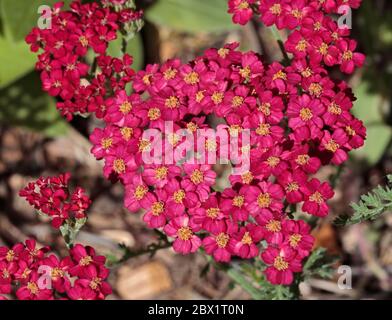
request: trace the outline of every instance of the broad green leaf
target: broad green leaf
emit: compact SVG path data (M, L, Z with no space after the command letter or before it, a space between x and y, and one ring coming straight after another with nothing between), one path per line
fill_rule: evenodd
M354 90L357 100L354 104L353 113L361 120L367 125L372 124L378 124L382 123L383 119L381 112L380 113L381 98L379 95L369 92L368 86L364 81Z
M366 159L369 164L373 165L377 163L383 155L386 148L392 136L392 130L389 126L385 125L372 125L366 126L367 128L367 138L363 147L352 152L352 156Z
M151 22L160 25L169 27L179 31L192 32L219 32L236 29L238 27L231 22L231 17L227 12L227 0L158 0L157 3L146 11L146 18Z
M34 67L36 59L35 55L31 54L28 45L21 41L16 43L6 39L0 36L0 61L1 65L0 70L0 89L5 87L14 81L31 71Z
M55 136L65 134L68 127L68 125L60 116L55 106L55 102L53 98L49 96L41 90L40 79L38 75L34 71L17 81L6 88L0 90L0 121L8 124L21 126L44 133L48 136Z
M135 37L128 42L126 52L134 58L133 68L136 70L140 70L143 66L143 46L141 37L138 33ZM122 57L122 37L120 33L116 40L109 43L108 52L109 55L119 58Z
M58 0L0 0L2 20L5 25L5 28L10 34L15 41L19 41L23 40L33 27L37 25L39 17L38 8L43 5L53 6ZM68 4L72 1L68 0L62 1L66 4Z
M355 106L353 109L354 114L362 121L367 129L367 138L363 147L352 152L352 156L366 159L369 164L372 165L378 162L382 156L392 136L392 131L390 127L383 122L383 116L381 112L381 106L382 100L380 96L376 94L368 92L368 88L366 83L362 83L355 91L358 100L355 102Z

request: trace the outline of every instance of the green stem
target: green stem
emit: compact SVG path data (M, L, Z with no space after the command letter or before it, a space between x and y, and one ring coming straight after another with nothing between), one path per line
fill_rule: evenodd
M240 286L248 293L249 293L254 300L263 300L263 296L261 292L250 283L241 273L237 271L233 268L228 268L226 271L227 275L236 283Z
M125 251L122 257L116 260L108 261L108 266L111 267L125 262L133 258L147 254L149 254L151 258L152 257L156 254L157 251L168 248L172 246L172 243L166 238L167 239L163 239L156 243L153 243L144 248L138 250L134 250L128 247L123 247L121 248Z
M123 36L122 40L122 44L121 51L123 55L125 55L127 51L128 42L128 38L127 36Z
M341 175L343 171L344 167L345 166L341 165L339 166L338 167L337 171L331 178L331 184L332 188L335 188L337 184L338 180Z

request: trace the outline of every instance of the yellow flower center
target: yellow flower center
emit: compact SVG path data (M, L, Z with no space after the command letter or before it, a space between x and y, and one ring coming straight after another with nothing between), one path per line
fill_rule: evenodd
M91 256L87 255L80 259L79 264L81 266L88 266L93 260Z
M322 94L323 90L322 86L318 83L313 83L309 86L309 90L310 94L318 97L319 96Z
M56 88L58 88L62 86L62 83L58 80L54 82L53 86Z
M161 167L160 167L156 169L155 170L155 178L159 180L162 180L166 178L168 173L168 168L164 166L163 166Z
M270 220L266 225L266 229L270 232L277 232L281 231L281 222L277 220Z
M187 84L194 85L198 83L199 81L199 75L194 71L193 71L184 76L184 80Z
M244 100L244 98L240 96L234 96L232 100L232 106L233 108L237 108L241 106L243 104Z
M294 234L290 236L289 241L291 247L296 248L301 240L302 239L302 235L300 234Z
M185 198L185 191L181 189L179 190L175 192L174 191L173 198L176 203L182 203L184 198Z
M241 242L246 245L251 245L253 242L252 238L249 232L245 232L242 238Z
M149 140L145 139L140 139L139 144L139 151L143 152L145 151L149 151L151 146L151 142Z
M239 125L232 125L228 128L229 130L229 132L231 136L236 137L237 137L242 130L242 127Z
M224 94L221 92L214 92L211 98L215 105L216 105L220 104L223 100Z
M165 102L165 106L170 109L174 109L179 107L180 103L179 99L175 96L170 96L172 97L167 98Z
M90 281L89 285L92 290L97 290L99 286L100 286L102 282L101 278L95 277L94 279Z
M329 151L334 153L339 149L340 145L336 143L332 138L331 141L330 139L326 145L325 144L325 149Z
M301 72L301 75L306 78L310 77L311 75L312 77L313 72L308 66L306 69Z
M218 53L219 56L224 59L228 54L229 53L229 49L227 48L220 48L217 53Z
M161 202L154 202L152 205L151 210L152 208L152 214L155 216L159 216L164 210L164 204Z
M339 34L337 32L333 32L331 35L332 39L337 40L339 39Z
M270 134L270 126L271 128L270 124L268 124L262 123L264 124L259 124L258 129L257 127L256 132L258 135L265 136L266 136Z
M33 295L37 295L39 291L39 289L36 283L32 282L28 282L27 287L27 288L30 292Z
M220 212L219 208L210 208L206 210L206 213L207 217L211 218L212 219L216 219L218 216Z
M302 108L300 111L300 117L302 121L308 121L312 119L313 115L311 109L307 108Z
M120 131L124 140L128 141L132 138L133 134L133 128L128 127L124 127L120 129Z
M159 108L151 108L150 110L149 108L148 115L148 119L149 117L150 121L153 121L158 120L161 116L161 112Z
M148 192L148 188L147 187L143 185L138 185L135 190L133 195L136 200L140 200L144 198L144 197L147 193Z
M340 115L342 112L342 110L339 105L338 105L334 102L332 102L328 107L328 112L335 115Z
M151 84L150 77L151 79L151 75L147 74L143 76L142 80L145 85L149 85Z
M190 240L192 238L193 234L192 230L188 227L181 227L177 232L177 234L180 239L184 241Z
M308 46L308 42L304 39L303 39L299 41L295 48L296 48L296 50L301 52L306 51L306 50Z
M277 3L275 4L269 9L272 14L276 15L280 15L282 11L281 6L281 5Z
M243 206L244 202L244 196L235 196L232 201L232 205L240 208Z
M242 68L239 70L239 74L245 79L248 80L251 74L251 70L249 66L245 66L247 67Z
M296 163L300 165L304 165L308 163L310 159L310 156L306 154L302 154L304 155L298 155L295 161Z
M274 260L273 267L280 271L284 271L284 270L288 269L289 265L288 262L285 261L283 257L279 256L277 256Z
M257 199L258 206L261 208L268 208L270 205L272 201L270 197L269 193L260 193Z
M200 103L204 98L205 96L203 91L198 91L196 94L195 98L196 102Z
M297 9L295 9L291 11L291 13L295 18L300 19L304 16L303 15L301 11Z
M280 70L273 76L273 80L281 79L282 80L287 80L287 76L286 73L281 70Z
M274 156L270 156L266 161L269 166L273 168L277 166L280 162L280 159L279 158Z
M343 60L344 60L348 61L353 59L353 52L351 51L345 51L343 54Z
M194 131L195 133L198 128L197 124L193 122L189 122L188 124L187 122L187 128L189 131L193 133Z
M81 36L80 38L79 36L79 41L83 47L87 47L89 45L89 41L85 36Z
M318 204L322 204L324 201L324 200L320 192L316 191L316 192L312 194L309 198L310 201L318 203Z
M174 133L170 133L168 136L168 140L171 145L173 146L177 145L180 140L180 136L178 134Z
M120 112L124 114L128 114L132 109L133 108L132 104L128 101L126 101L122 103L119 107Z
M328 44L327 44L323 42L320 46L318 50L320 53L321 54L324 56L328 54L328 50L329 48Z
M197 169L193 171L190 178L193 183L195 184L199 184L204 181L204 176L202 172L198 169Z
M265 116L269 116L271 113L271 104L269 103L262 103L258 108L258 110L262 112Z
M10 276L10 274L8 270L7 269L3 269L2 274L2 278L4 279L8 279Z
M217 147L217 143L216 143L215 139L207 139L205 142L205 147L207 151L216 151Z
M126 168L126 167L125 163L123 159L119 158L120 159L115 159L113 163L113 169L117 174L121 174L125 172Z
M12 262L14 260L15 256L15 252L13 250L9 250L6 255L5 257L8 262Z
M113 139L111 138L104 138L101 140L101 144L102 148L106 150L107 149L111 147L113 142Z
M238 10L244 10L249 8L249 3L246 1L241 1L237 7Z
M254 178L252 173L251 172L247 172L243 174L242 173L241 178L243 183L245 184L249 184L253 181L253 177Z
M168 69L164 71L164 76L165 80L169 80L173 79L176 75L177 74L177 70L176 70L172 68L168 68Z
M299 187L298 183L294 182L289 182L291 183L287 184L286 188L285 188L287 192L291 192L300 190L299 189Z
M345 131L346 131L348 135L353 136L357 135L356 134L356 131L350 126L346 126Z
M25 268L25 269L22 274L21 277L22 279L26 279L28 277L32 270L28 269L30 268Z
M61 277L60 278L64 277L64 273L65 274L63 270L57 267L51 270L51 277L53 278L57 278Z

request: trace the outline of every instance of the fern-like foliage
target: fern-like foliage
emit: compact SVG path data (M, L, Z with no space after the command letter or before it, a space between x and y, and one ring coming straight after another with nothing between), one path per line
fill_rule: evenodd
M379 186L374 189L367 194L363 195L358 203L351 203L350 207L351 206L354 212L352 216L343 215L335 219L334 223L337 225L344 226L377 219L382 213L392 210L392 174L387 176L388 181L388 185L384 186Z

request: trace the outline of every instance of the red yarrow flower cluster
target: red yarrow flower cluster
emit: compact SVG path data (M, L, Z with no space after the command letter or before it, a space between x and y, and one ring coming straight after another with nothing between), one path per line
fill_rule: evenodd
M79 244L75 245L70 251L70 255L63 258L60 258L52 252L49 247L37 248L35 239L29 239L24 243L18 243L11 248L7 247L0 247L0 300L7 299L6 295L14 294L18 300L102 300L112 292L111 287L106 281L110 271L104 266L105 262L105 257L96 255L95 250L90 247L85 247Z
M124 87L133 73L131 67L132 59L128 54L121 59L108 57L106 54L109 42L117 39L117 32L126 24L141 19L142 12L120 7L117 11L113 8L113 4L119 5L119 1L111 3L95 3L82 4L80 0L75 0L70 5L70 10L62 12L63 2L54 5L51 18L51 27L47 29L34 28L26 38L27 43L31 45L31 51L36 52L41 50L36 68L41 74L43 90L60 100L56 106L66 118L70 121L75 113L82 114L106 107L103 98L112 86ZM96 57L98 63L92 64L88 56ZM97 68L98 64L101 70Z
M340 70L345 73L350 74L354 72L355 68L362 66L366 57L361 53L356 52L357 45L356 41L348 38L350 31L347 26L339 26L332 16L334 14L339 14L346 12L342 6L349 8L359 8L361 0L346 1L340 0L336 1L332 0L321 1L317 0L261 0L257 2L253 0L229 0L229 13L233 14L233 22L244 25L249 22L254 14L260 16L260 20L267 26L275 25L279 29L287 29L292 31L285 43L285 47L286 51L292 54L295 60L307 58L309 65L324 65L330 67L337 65L340 66Z
M92 202L81 187L76 187L71 193L69 185L69 181L71 177L69 173L66 173L61 175L53 177L40 177L37 181L31 182L19 192L19 195L27 200L31 206L32 206L41 213L51 218L53 227L58 228L63 225L63 223L69 219L82 219L86 218L86 212Z
M64 99L65 109L72 113L82 110L93 112L105 122L105 126L94 130L90 138L93 145L92 152L98 160L104 160L104 176L114 181L120 181L125 187L124 205L132 212L144 211L143 219L148 227L162 230L173 242L174 251L183 254L193 253L202 248L218 262L228 262L234 257L249 259L261 257L267 267L264 274L271 283L288 285L294 280L294 273L301 271L302 261L310 254L313 244L310 228L304 221L291 219L288 214L293 206L314 216L325 217L328 213L328 200L334 196L330 185L314 177L321 167L330 164L339 165L347 160L349 152L363 145L366 131L361 121L355 118L351 112L355 98L346 82L329 77L326 66L339 65L344 72L351 72L363 63L362 56L355 53L355 45L327 14L334 11L333 6L320 6L318 1L250 1L230 1L229 5L236 22L244 24L258 7L266 24L294 30L285 45L294 58L288 66L277 62L266 64L259 55L253 52L242 53L237 50L238 44L229 44L219 49L209 49L200 57L188 63L183 63L178 59L171 59L161 65L148 65L146 69L135 74L129 67L133 59L126 55L121 60L98 52L97 65L100 71L79 92L85 105L74 108L74 100ZM250 165L249 170L229 177L230 187L216 192L216 173L211 163L188 162L187 146L192 144L176 130L187 132L196 140L199 129L210 129L210 119L217 119L217 129L226 130L231 138L241 143L238 159L248 154ZM154 148L155 142L142 136L145 129L156 129L163 133L162 158L173 153L177 158L175 163L146 164L142 157ZM206 140L204 147L209 156L225 148L231 150L235 147L229 141L216 141ZM74 17L76 21L84 21L83 12L75 12L75 4L72 11L63 13ZM171 122L174 132L165 133L166 123ZM250 142L246 141L241 133L250 131ZM132 82L132 92L125 91L125 85ZM46 75L57 78L57 74L49 69ZM73 45L70 50L80 52L80 45ZM238 167L237 161L232 161L232 167ZM340 1L326 1L329 5Z
M289 219L286 213L287 203L294 205L302 203L302 211L324 218L328 213L327 200L333 197L333 190L329 184L312 177L322 165L344 163L349 151L363 145L366 129L350 112L354 98L346 83L331 79L325 69L309 65L305 59L287 67L275 62L267 66L254 52L242 53L236 50L237 44L231 44L219 49L208 49L203 56L187 64L175 59L160 65L150 65L133 77L133 93L129 95L123 90L117 91L105 115L106 127L95 129L91 136L95 158L105 160L104 173L106 177L123 183L126 191L125 206L132 212L144 211L144 220L150 228L161 228L173 240L173 249L180 254L192 253L202 247L219 262L229 262L234 255L245 259L257 257L263 251L262 258L270 267L266 270L267 277L272 283L289 284L293 279L293 273L300 271L301 261L310 253L313 240L306 222ZM209 127L207 116L223 117L225 124L219 124L233 136L248 128L251 133L250 145L242 145L250 148L250 171L228 177L232 186L221 192L213 192L216 174L210 164L145 164L141 155L151 147L151 141L143 139L143 128L163 129L166 121L172 121L176 129L180 128L196 134L196 129ZM186 142L174 134L165 138L176 153ZM206 149L218 153L223 146L222 142L216 145L206 143ZM163 155L170 150L163 149Z

